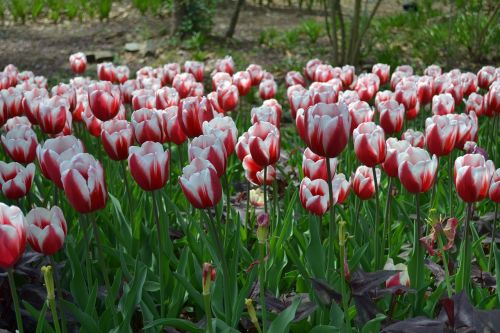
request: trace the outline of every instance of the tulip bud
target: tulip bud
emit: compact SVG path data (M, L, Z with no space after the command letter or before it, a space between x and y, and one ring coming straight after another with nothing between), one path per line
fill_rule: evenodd
M261 332L261 330L256 312L252 299L245 299L245 302L247 309L248 314L252 323L257 329L258 332Z
M215 269L213 267L210 263L203 263L202 279L203 295L209 295L211 292L211 283L215 281L216 273Z
M489 196L490 200L497 204L500 203L500 169L499 167L493 174L489 190Z
M377 108L380 114L380 125L383 129L385 133L390 134L398 133L402 130L404 118L404 105L400 104L394 100L388 100L390 101L380 102Z
M225 57L221 59L217 59L216 63L215 64L215 70L218 72L224 72L230 74L228 75L233 75L234 71L235 65L233 58L230 56L225 56Z
M483 66L479 71L477 75L478 83L479 87L483 88L484 89L488 89L491 84L495 79L496 77L495 68L492 66Z
M367 102L362 101L358 101L352 103L348 105L349 114L351 118L351 134L361 123L369 122L373 121L374 111Z
M246 96L249 92L251 88L252 84L252 79L250 73L247 71L242 71L235 73L232 78L232 82L238 89L240 97L241 96Z
M463 201L468 202L468 203L481 201L487 196L491 180L495 172L494 165L491 160L486 160L482 155L476 154L467 154L456 158L454 166L454 180L457 193Z
M226 170L227 162L227 157L223 141L214 135L200 135L192 140L189 146L188 152L190 161L196 158L200 158L209 161L214 167L219 177L222 177Z
M403 186L411 193L422 193L428 191L434 183L436 177L438 164L437 158L434 154L431 159L428 152L420 148L410 147L405 151L399 154L398 155L398 176Z
M259 94L261 99L265 100L276 97L275 96L277 91L277 85L275 81L273 80L265 79L260 82L259 87Z
M44 281L47 293L47 299L49 302L55 300L55 289L52 268L49 264L49 266L42 266L41 270L43 274L44 278Z
M195 208L202 209L215 206L222 199L222 186L220 180L214 167L209 161L198 158L194 158L189 165L183 168L183 172L179 179L180 185L187 199Z
M438 156L444 156L449 154L455 146L458 130L456 121L451 120L445 116L434 116L431 118L427 118L425 126L425 138L429 152Z
M279 160L280 154L280 134L278 128L268 122L258 122L249 128L248 133L248 148L253 160L262 167L274 164Z
M0 90L0 99L3 99L8 116L11 117L21 116L23 112L22 104L23 94L21 89L12 87L6 89Z
M429 65L424 71L424 75L427 75L432 77L436 77L442 74L442 69L437 65Z
M167 108L162 112L160 113L163 121L164 139L168 142L172 142L179 145L186 141L188 137L184 133L179 123L178 118L178 106L172 106Z
M115 80L115 68L113 64L109 62L104 62L106 63L101 63L97 65L97 72L99 80L103 81L107 81L114 82Z
M67 232L67 225L62 211L58 206L53 206L50 210L38 207L31 210L26 217L28 225L28 232L27 239L30 245L36 252L48 255L53 255L59 251L63 247Z
M382 163L385 159L386 151L385 135L383 129L379 126L372 122L363 122L353 131L354 149L358 160L363 164L369 167L373 167L378 164Z
M203 122L208 121L214 118L214 113L212 109L211 105L205 97L189 97L181 100L178 111L178 120L181 127L186 135L191 138L198 136L202 134L202 126Z
M358 167L352 179L352 186L355 193L361 200L367 200L375 195L375 187L373 169L363 165ZM376 168L377 172L377 180L381 179L380 178L380 170Z
M264 244L267 242L269 231L269 215L266 213L261 213L257 218L257 237L259 244Z
M201 82L203 81L204 69L204 65L202 62L194 61L186 61L184 64L184 71L193 75L196 80L196 81Z
M328 183L322 179L318 179L312 180L306 177L301 181L299 189L300 200L304 208L310 212L316 215L321 216L325 214L328 209L330 205L330 201L328 187Z
M383 85L388 81L390 73L390 65L388 65L379 63L372 66L372 73L376 74L379 78L380 80L380 84Z
M255 64L251 64L247 67L247 71L250 75L251 81L252 86L256 86L260 84L263 78L264 74L264 72L261 66Z
M151 89L140 89L133 92L132 93L132 106L134 110L138 110L144 108L148 109L152 109L155 107L156 103L156 99L155 92Z
M387 148L385 161L381 164L383 169L389 177L398 177L398 158L397 160L398 154L403 152L411 146L410 142L403 140L398 140L395 138L388 138L386 141Z
M24 252L26 243L26 221L24 215L18 207L14 206L8 206L0 202L0 254L0 268L5 270L14 266L17 262Z
M133 146L129 148L128 163L131 175L141 188L146 191L151 191L158 190L165 186L169 176L170 154L168 150L164 151L162 144L157 142L146 141L139 147Z

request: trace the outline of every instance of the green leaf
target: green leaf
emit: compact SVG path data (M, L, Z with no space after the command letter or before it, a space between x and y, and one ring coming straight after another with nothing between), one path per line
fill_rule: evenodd
M341 330L334 326L319 325L310 330L309 333L332 333L341 332L339 331Z
M193 323L189 321L181 319L167 318L165 319L161 319L157 320L144 326L144 329L167 326L172 327L178 329L184 330L191 333L204 333L205 331L204 329L197 326Z
M135 271L134 278L131 284L126 289L125 293L123 297L120 302L121 311L124 316L124 324L129 325L131 319L134 312L136 306L140 303L142 296L142 292L143 288L146 278L147 272L147 268L137 260L136 265Z
M290 324L293 320L295 316L296 311L300 303L300 298L295 298L291 305L285 310L281 312L271 324L268 329L268 333L283 333L288 332L288 328Z
M361 333L376 333L380 332L380 329L381 323L386 317L385 315L381 314L377 314L377 316L366 323L363 327Z
M500 277L500 251L497 247L496 245L493 245L495 257L495 262L496 280L496 293L499 301L500 303Z
M74 304L64 300L61 300L61 304L63 305L63 308L67 309L80 324L82 325L83 331L90 332L98 332L99 330L97 323L87 314L81 310L76 306Z

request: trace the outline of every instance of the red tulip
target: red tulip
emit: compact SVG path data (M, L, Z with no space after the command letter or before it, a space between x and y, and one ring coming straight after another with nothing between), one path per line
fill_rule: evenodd
M327 104L319 103L309 108L304 114L305 141L309 148L315 153L321 156L328 157L336 157L342 152L347 144L350 134L351 120L347 107L344 103L332 104Z
M131 123L134 129L135 138L139 144L141 144L147 141L152 141L161 143L165 142L164 127L162 116L162 111L154 109L153 110L147 109L140 109L133 112L131 118Z
M168 150L164 150L162 144L157 142L145 141L140 147L132 146L129 149L128 163L131 175L141 188L146 191L153 191L163 188L168 180L169 174L170 154Z
M60 164L61 180L67 199L74 209L80 213L88 213L105 208L108 195L104 175L104 171L101 164L92 155L85 153L80 153L65 161Z
M279 160L280 154L280 133L278 128L269 122L258 122L249 128L248 133L248 148L253 160L262 167L274 164Z
M65 126L66 122L67 111L69 111L69 106L66 99L62 98L58 96L53 97L42 101L39 105L37 117L37 121L41 128L44 133L51 134L56 134L62 132Z
M387 146L386 157L384 163L382 163L382 167L386 174L390 177L398 177L398 155L407 149L412 145L408 141L404 140L400 140L391 137L386 140L386 148Z
M174 77L181 72L180 65L177 63L168 63L170 64L165 64L163 67L162 77L162 81L165 85L168 84L172 84Z
M446 115L449 119L457 122L457 127L458 129L457 134L457 138L455 144L455 148L463 149L465 142L470 141L477 141L478 126L478 122L477 117L474 112L470 111L469 114L450 114Z
M219 104L217 93L216 91L212 91L214 92L210 92L206 97L206 98L208 102L211 106L214 113L220 114L224 114L224 110Z
M464 92L462 84L460 80L460 78L455 78L450 81L450 84L446 86L443 92L444 93L449 93L453 97L455 104L456 105L460 105L462 102L464 94Z
M6 163L0 160L0 188L4 195L6 197L11 200L17 200L27 195L31 188L35 171L35 166L32 162L26 167L16 162Z
M119 111L120 105L120 92L118 88L109 83L99 82L99 83L89 86L88 92L88 96L89 104L91 110L95 117L102 121L110 120L116 116Z
M263 105L264 106L256 107L252 108L251 113L251 120L252 124L254 124L260 122L268 122L272 124L278 128L280 127L281 117L281 113L275 111L277 110L273 108L272 107Z
M442 74L442 70L439 66L435 65L429 65L424 71L424 75L426 75L430 76L434 78Z
M309 93L311 100L311 104L323 103L330 104L336 103L338 100L338 96L339 94L334 85L329 83L315 82L310 85L309 89Z
M295 71L291 71L286 74L285 80L287 87L293 86L294 85L298 85L305 86L306 84L305 80L301 74L299 72Z
M181 127L186 135L191 138L198 136L202 134L202 125L204 121L209 121L214 118L214 113L210 104L205 97L190 97L180 101L178 112L178 120Z
M222 140L218 138L214 135L200 135L192 140L189 146L188 152L190 161L196 158L199 158L207 160L213 165L219 177L222 177L226 170L227 164L227 157L224 144Z
M87 92L82 89L78 89L80 90L77 93L77 102L72 114L73 119L78 122L82 122L83 120L83 114L87 108L89 111L91 113L88 101L88 96Z
M188 201L196 208L203 209L215 206L222 199L222 188L220 180L214 167L209 161L200 158L196 158L191 161L189 165L183 168L183 173L179 178L180 185Z
M140 88L143 89L156 91L160 89L162 85L161 79L154 77L142 77L137 79L139 83Z
M348 65L346 65L341 68L342 72L341 75L341 79L345 88L350 87L355 80L356 75L355 74L355 70L354 66Z
M320 64L316 66L313 77L315 82L326 82L334 78L334 69L331 65L325 64Z
M434 183L437 172L438 160L434 154L431 159L428 152L420 148L410 147L404 151L398 154L398 176L403 186L411 193L420 193L428 191Z
M369 74L365 75L361 75L358 79L354 87L361 101L370 101L375 95L379 88L380 82L379 77L374 74Z
M135 80L128 80L121 84L120 85L120 89L121 95L123 98L124 103L130 104L132 101L132 93L136 90L140 89L140 86L139 81Z
M97 72L99 80L103 81L107 81L114 82L115 80L115 68L113 64L109 62L104 62L106 63L101 63L97 65Z
M1 97L0 95L0 128L3 126L9 117L7 111L7 109L5 103Z
M385 281L386 288L403 287L410 287L410 281L407 266L401 263L394 265L392 258L388 258L384 266L384 270L395 271L399 271Z
M243 161L246 156L251 154L250 153L248 145L249 136L248 132L244 132L238 139L237 143L235 148L237 157L241 161Z
M259 94L261 98L261 99L265 100L267 99L274 98L275 95L277 90L277 85L275 81L273 80L269 80L265 79L267 80L262 80L259 85Z
M499 167L493 174L489 190L489 196L490 200L496 203L500 203L500 169Z
M379 63L376 64L372 66L372 73L376 74L379 78L380 80L380 84L383 85L388 82L390 73L390 65Z
M328 182L327 169L327 159L314 153L308 148L305 148L303 155L302 164L302 168L304 176L312 180L319 179L323 179ZM338 162L337 158L329 158L332 175L332 180L335 175Z
M156 98L155 93L153 90L149 89L140 89L133 92L132 93L132 106L134 110L138 110L143 108L147 109L151 109L155 108L156 102Z
M238 88L234 85L229 82L225 82L218 86L216 91L218 99L218 104L222 109L223 111L227 112L231 111L237 107L239 100L239 95Z
M11 87L6 89L0 90L0 97L2 98L9 117L21 116L23 112L22 104L23 94L21 89Z
M216 63L215 64L215 70L218 72L224 72L230 74L228 75L233 75L234 71L235 65L233 58L230 56L225 56L225 57L221 59L217 59Z
M39 104L45 99L47 99L49 94L47 90L43 88L35 88L29 91L26 91L23 93L22 106L24 114L26 115L32 124L37 124L37 117ZM2 108L1 103L2 105L2 99L0 99L0 114ZM0 118L0 125L2 122Z
M115 73L114 82L117 83L122 84L128 80L130 73L130 71L128 67L126 66L117 66L115 69Z
M345 103L348 107L351 104L360 100L359 96L356 91L352 90L346 90L339 93L339 97L338 98L339 102Z
M88 131L91 135L95 137L99 137L102 130L102 124L103 122L96 117L95 117L90 108L91 107L86 107L83 112L82 115L82 119Z
M188 73L180 73L182 74L177 74L174 78L172 83L172 87L177 90L181 99L188 97L191 92L196 81L195 77L192 74Z
M308 90L307 90L300 85L293 85L288 88L287 92L288 102L289 102L292 119L296 119L297 110L301 108L306 109L310 107L313 104L311 95Z
M403 72L409 75L413 75L413 68L409 65L399 65L401 66L397 66L395 71L398 72Z
M433 93L433 77L429 76L421 76L423 77L419 77L417 84L417 97L420 105L426 105L430 103L432 99Z
M72 86L68 84L60 83L56 86L54 86L51 90L52 96L58 96L67 100L68 107L68 111L72 111L71 112L75 109L77 101L77 96L76 89Z
M231 117L226 117L218 116L209 121L205 121L202 126L203 134L206 135L212 135L218 138L223 142L227 156L229 156L234 152L238 133L235 123Z
M387 102L391 100L394 100L395 102L395 97L394 92L393 92L389 90L385 90L383 91L378 91L376 95L374 100L374 104L377 110L380 112L380 104L383 102Z
M196 81L201 82L203 81L204 69L204 65L202 62L194 61L186 61L184 64L184 72L192 74L195 77Z
M36 149L36 153L42 174L47 178L55 183L60 188L64 188L61 181L60 164L64 161L69 160L74 156L85 151L82 141L71 135L69 135L46 140L43 145L41 145Z
M46 255L53 255L59 251L63 247L67 233L67 225L62 211L58 206L54 206L49 210L45 208L37 207L33 209L27 214L26 218L28 226L27 235L27 239L31 247L37 252Z
M393 100L383 102L379 103L377 108L380 114L380 125L384 130L385 133L392 134L400 132L402 130L404 118L404 106Z
M358 160L363 164L369 167L373 167L381 163L385 160L386 150L385 134L381 127L372 122L366 122L359 125L353 132L354 148Z
M490 160L486 160L481 154L467 154L456 158L454 166L454 180L457 193L463 201L468 202L468 203L482 201L488 194L491 180L495 172L494 163Z
M484 89L488 89L492 82L495 80L496 76L495 68L492 66L483 66L479 71L477 75L477 78L479 87L480 87Z
M234 83L233 82L233 77L229 74L225 72L216 72L212 74L212 89L215 91L220 85L226 83L224 82L228 82L230 84Z
M0 71L0 90L8 89L11 85L11 81L10 77L7 73Z
M164 140L167 142L174 142L177 146L181 144L187 140L187 138L179 124L178 117L178 106L172 106L167 108L163 111L159 112L163 121L162 125L163 129Z
M349 194L351 186L351 182L347 180L344 174L340 173L334 176L332 182L332 192L334 198L333 202L336 204L343 204L344 202L347 198Z
M113 119L103 123L102 126L101 138L104 149L108 155L112 160L119 161L127 159L129 147L134 144L134 131L132 125L128 121L124 120Z
M348 105L349 114L351 118L351 130L350 128L351 133L357 127L361 124L365 122L372 122L373 118L375 112L374 111L367 102L362 101L358 101L352 103Z
M232 78L232 82L238 89L240 97L241 96L246 96L249 92L251 88L252 84L252 78L249 72L247 71L241 71L235 73Z
M156 98L155 105L157 109L165 109L172 106L178 106L180 99L178 92L173 88L165 87L156 91L155 96L156 94Z
M488 92L484 97L484 112L488 117L492 117L497 114L500 114L500 80L496 81L490 85L490 88Z
M20 124L12 128L0 137L4 150L11 159L19 163L25 164L33 162L36 156L36 151L38 144L37 138L35 132L28 126Z
M253 184L257 186L262 186L264 183L264 168L255 162L249 153L242 161L243 168L245 171L245 176L248 181ZM266 185L271 185L276 178L276 172L275 168L271 165L264 167L267 169L266 173L266 177L265 181Z
M406 140L407 141L414 147L423 148L425 144L425 137L423 133L419 131L416 131L410 128L402 134L402 140Z
M475 93L473 93L469 95L469 96L465 106L467 114L468 113L472 111L474 111L475 112L477 116L481 116L483 114L484 110L484 104L483 102L484 100L482 95Z
M411 81L403 80L397 85L395 92L395 97L396 101L404 105L406 112L406 117L409 119L414 119L418 114L419 109L417 95L417 85Z
M24 253L26 242L26 220L20 209L16 206L8 206L0 202L0 253L2 254L0 257L0 268L5 270L13 267Z
M353 190L358 197L362 200L367 200L371 198L375 195L375 186L373 173L373 169L369 167L363 165L358 167L352 179L352 186ZM380 170L376 169L377 177L378 181L380 177Z
M3 130L7 132L10 131L19 125L24 125L32 129L32 125L27 117L21 116L16 116L18 117L9 118L5 123Z
M426 118L425 133L427 148L430 153L439 157L447 155L452 151L455 146L458 130L456 121L451 120L445 116L434 116L431 118Z
M263 78L264 74L264 72L261 66L254 64L250 64L247 68L246 70L250 75L252 86L256 86L260 84Z
M325 214L329 207L329 194L328 185L325 180L321 179L310 180L309 178L305 177L302 181L299 188L300 200L304 208L310 212L316 215L321 216Z
M308 61L304 69L304 73L306 77L309 81L313 81L314 79L315 74L316 70L317 67L323 63L318 59L312 59Z
M465 74L461 74L460 79L462 84L463 92L464 96L467 97L471 94L477 92L478 88L477 76L475 74L471 73L463 73Z
M409 77L410 75L405 72L399 71L394 71L391 77L390 86L391 90L393 90L394 91L399 83L402 82L403 79Z

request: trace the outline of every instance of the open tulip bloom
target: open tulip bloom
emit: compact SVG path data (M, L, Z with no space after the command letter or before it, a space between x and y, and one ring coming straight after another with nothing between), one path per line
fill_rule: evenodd
M58 206L53 206L50 210L45 208L38 207L33 209L25 216L28 224L27 239L31 247L37 252L47 255L53 255L59 251L63 247L67 233L67 225L62 211Z
M32 163L25 167L18 163L17 162L7 163L0 161L0 189L6 198L13 200L17 200L29 194L32 185L35 172L35 165Z

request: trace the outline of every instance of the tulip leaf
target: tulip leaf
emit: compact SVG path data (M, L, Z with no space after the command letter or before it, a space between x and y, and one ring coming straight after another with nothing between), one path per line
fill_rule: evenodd
M144 330L145 329L160 327L170 327L183 330L187 332L194 333L204 333L206 330L197 326L193 323L189 321L181 319L169 318L165 318L167 319L162 319L156 320L144 326Z
M495 245L493 246L495 258L495 262L496 280L496 292L498 299L499 304L500 302L500 251L494 242Z
M75 305L74 304L64 300L61 300L61 304L63 305L63 308L67 309L80 324L81 324L84 331L91 332L98 332L99 330L97 323L86 313L81 310Z
M295 318L295 314L300 303L300 298L297 297L288 308L280 313L271 324L268 329L268 333L284 333L289 331L288 327Z
M340 329L334 326L319 325L310 330L309 333L335 333L340 332Z

